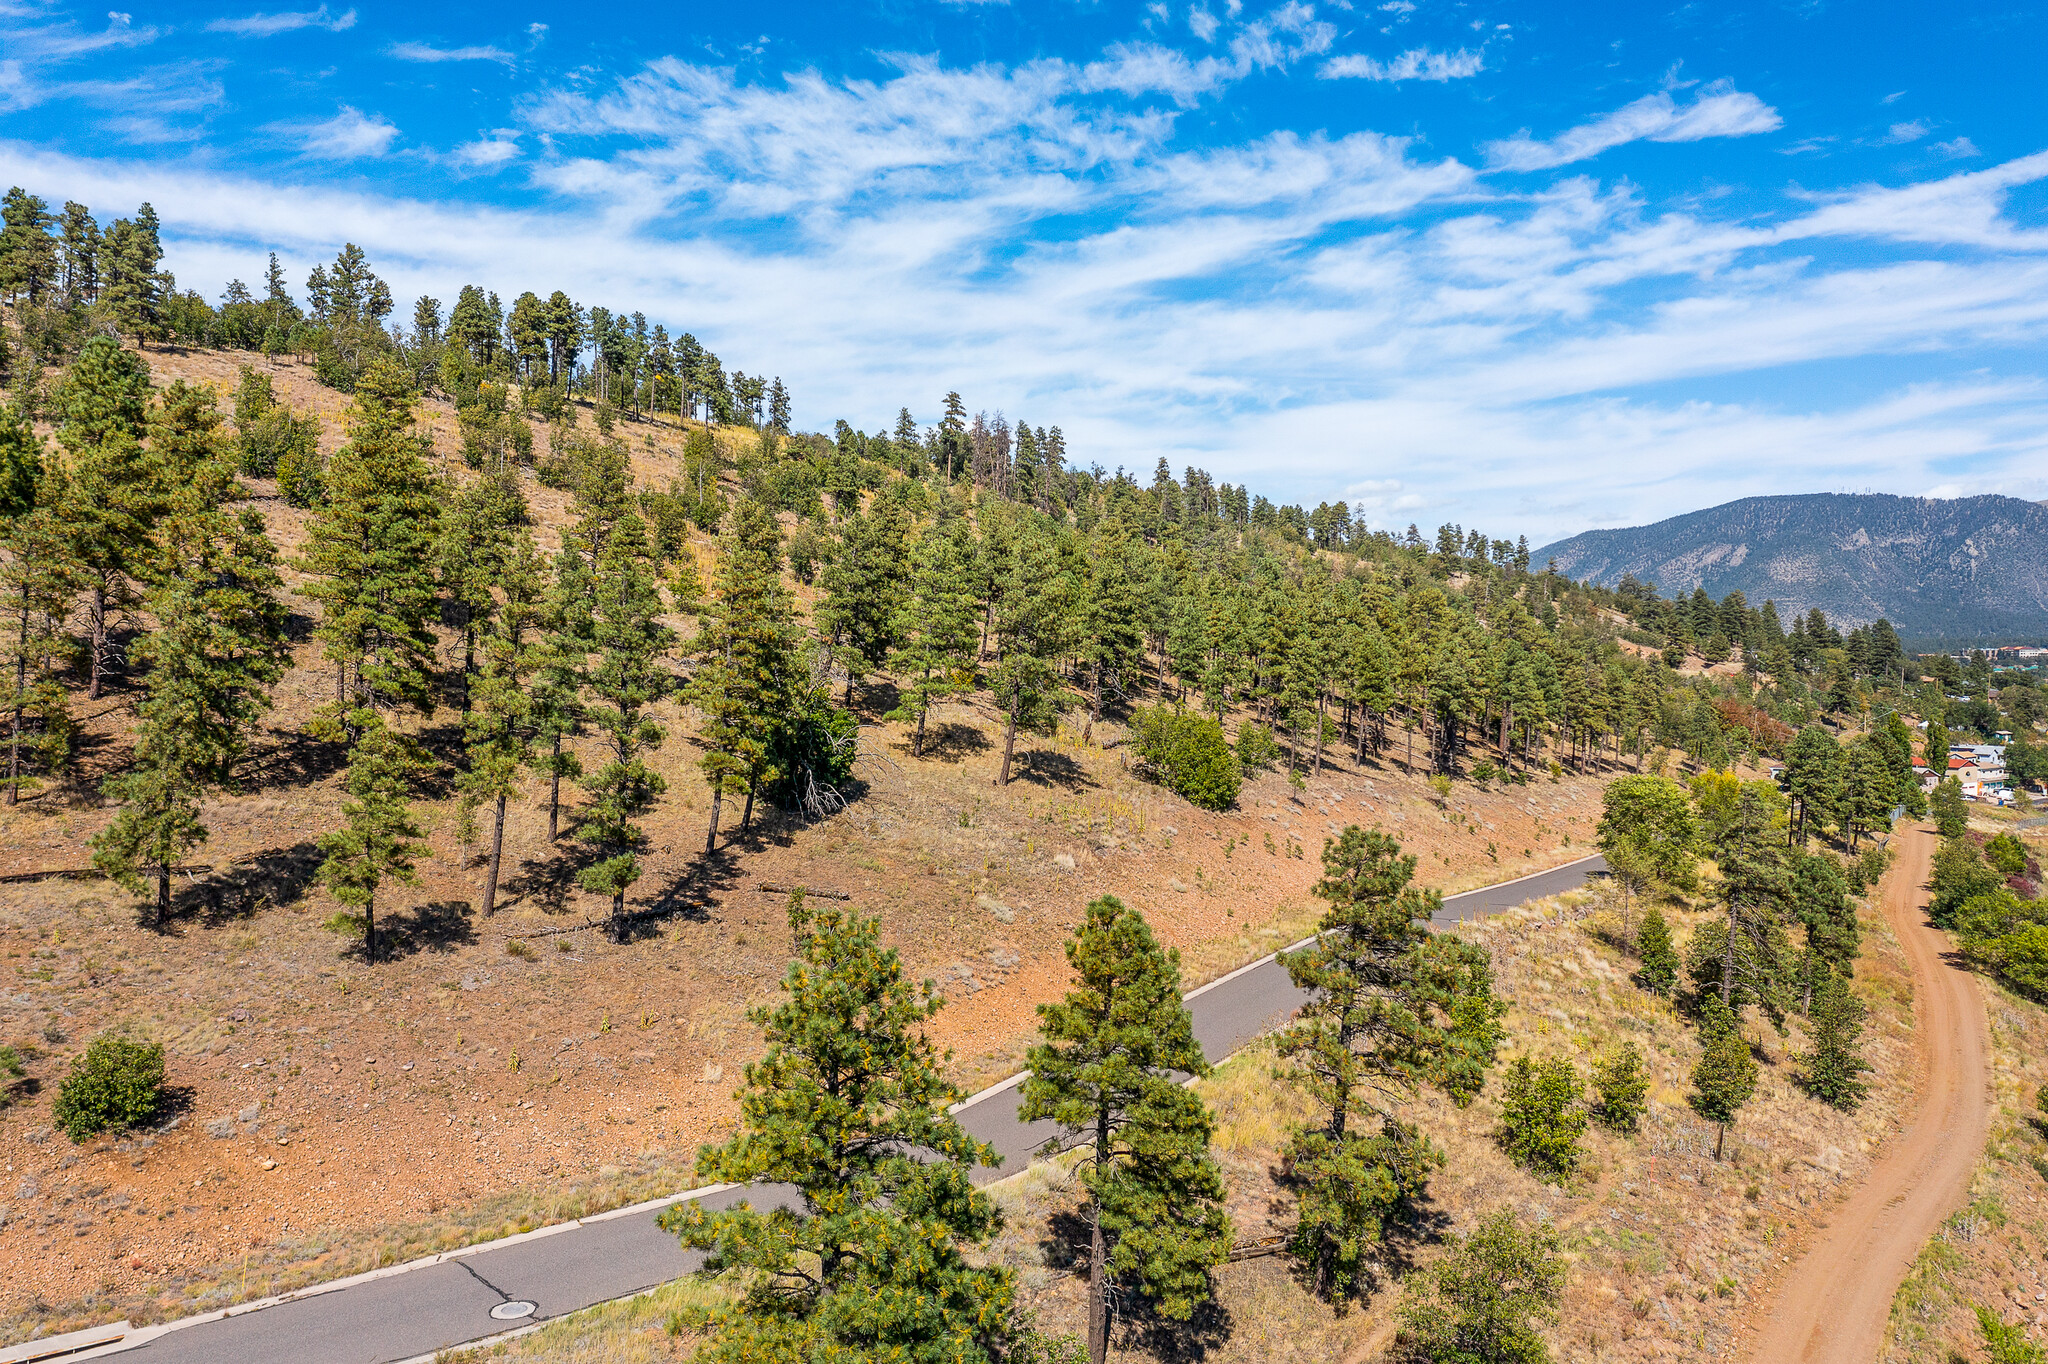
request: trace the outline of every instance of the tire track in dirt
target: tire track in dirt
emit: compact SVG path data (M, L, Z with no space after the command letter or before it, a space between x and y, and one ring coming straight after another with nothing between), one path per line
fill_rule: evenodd
M1883 888L1882 909L1908 959L1913 979L1916 1038L1923 1076L1916 1115L1910 1127L1885 1149L1865 1180L1835 1207L1798 1262L1787 1269L1772 1298L1758 1304L1757 1315L1767 1317L1747 1357L1756 1364L1868 1364L1877 1359L1895 1291L1926 1241L1964 1198L1987 1138L1989 1113L1986 1008L1974 977L1949 961L1950 941L1925 921L1934 834L1922 826L1903 829L1899 858Z

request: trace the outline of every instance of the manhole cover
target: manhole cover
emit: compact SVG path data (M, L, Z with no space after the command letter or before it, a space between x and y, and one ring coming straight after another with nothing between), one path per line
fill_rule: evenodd
M491 1308L489 1314L492 1318L500 1320L514 1320L526 1318L534 1314L537 1309L535 1303L524 1301L508 1301Z

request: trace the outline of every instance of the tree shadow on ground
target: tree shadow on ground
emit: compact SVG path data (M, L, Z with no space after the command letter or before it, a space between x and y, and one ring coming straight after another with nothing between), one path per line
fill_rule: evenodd
M1017 754L1012 780L1023 780L1042 787L1060 787L1071 791L1097 789L1099 785L1081 764L1069 755L1054 750L1031 748Z
M551 854L543 860L526 860L519 864L516 873L505 878L502 884L497 908L501 910L518 900L530 900L545 913L558 914L568 911L571 892L580 892L578 878L584 869L599 859L600 851L593 845L574 838L572 832L566 831L550 848Z
M928 727L923 746L923 754L925 758L957 759L988 753L993 747L993 741L977 727L957 722L946 722Z
M217 868L205 879L173 889L172 919L196 918L204 927L213 928L252 917L267 907L285 906L301 898L313 882L323 859L317 845L309 839L288 847L268 849L241 863Z
M444 900L431 902L382 916L378 928L378 954L380 960L395 960L427 952L443 953L478 943L473 906L467 901Z
M709 922L712 897L735 888L743 873L742 861L728 848L694 858L646 905L634 911L626 927L626 940L655 936L660 919L679 916L693 922Z
M270 748L251 754L237 776L251 787L301 787L315 785L342 770L347 760L347 750L344 744L315 739L302 733L272 729L271 733L276 741Z

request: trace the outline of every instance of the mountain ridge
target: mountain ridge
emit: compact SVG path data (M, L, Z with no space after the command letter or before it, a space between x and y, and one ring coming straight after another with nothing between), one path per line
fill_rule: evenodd
M1857 626L1884 617L1908 639L1927 642L2019 642L2048 636L2048 504L1992 494L1952 500L1877 494L1815 493L1744 498L1643 526L1582 532L1533 551L1534 562L1554 561L1560 573L1612 587L1628 574L1653 583L1666 598L1703 587L1717 599L1739 589L1753 603L1774 600L1783 618L1818 606L1838 626Z

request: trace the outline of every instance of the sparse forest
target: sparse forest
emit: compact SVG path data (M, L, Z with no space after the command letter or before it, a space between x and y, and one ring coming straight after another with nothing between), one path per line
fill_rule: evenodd
M9 807L58 793L111 806L89 859L168 931L177 876L208 844L207 803L249 781L254 738L299 643L320 700L300 734L341 797L312 839L327 922L366 970L390 969L390 916L430 852L428 808L447 802L484 860L479 917L498 912L509 808L546 809L547 869L590 899L615 946L684 901L648 869L681 751L706 783L689 857L731 860L768 816L807 827L859 808L865 724L901 726L910 764L935 763L937 710L970 697L996 717L976 778L1001 790L1059 759L1033 740L1064 728L1200 812L1228 811L1262 774L1302 792L1340 759L1427 783L1445 824L1456 792L1512 792L1574 773L1607 781L1598 834L1619 925L1602 940L1635 968L1628 1010L1690 1022L1688 1106L1713 1132L1713 1161L1756 1108L1762 1028L1802 1031L1796 1081L1813 1107L1852 1113L1867 1097L1859 901L1884 874L1895 811L1928 812L1916 770L1958 736L2039 717L2039 692L1978 665L1910 658L1885 621L1843 632L1815 611L1781 623L1775 604L1576 584L1476 529L1370 529L1341 501L1289 506L1161 459L1148 476L1084 463L1061 432L945 397L934 421L798 431L783 381L732 371L688 333L552 292L421 297L405 312L352 244L294 289L277 264L210 303L166 274L153 211L111 222L12 190L1 235L0 607ZM705 1359L879 1356L1104 1364L1121 1323L1196 1330L1235 1243L1213 1112L1186 1077L1209 1077L1182 1001L1182 961L1134 906L1096 896L1064 946L1073 989L1042 1005L1024 1108L1058 1126L1088 1303L1074 1339L1040 1328L994 1255L1004 1215L969 1177L989 1156L948 1114L961 1095L924 1032L942 993L908 979L875 918L807 905L800 889L787 909L794 954L779 1003L751 1010L768 1052L745 1071L736 1132L697 1159L703 1178L794 1184L797 1214L676 1213L671 1228L742 1286L669 1331L707 1340ZM1401 1289L1396 1351L1413 1360L1546 1359L1569 1275L1557 1232L1496 1209L1395 1276L1448 1154L1434 1131L1490 1092L1506 1158L1548 1186L1584 1180L1585 1141L1637 1142L1658 1064L1631 1038L1605 1046L1590 1068L1507 1032L1499 962L1476 937L1429 930L1440 901L1392 831L1348 821L1323 844L1316 939L1280 960L1309 1001L1265 1060L1293 1117L1276 1144L1297 1286L1334 1310ZM1936 911L1975 960L2027 995L2048 994L2048 925L2035 855L2016 839L1973 839L1942 786ZM268 361L293 355L348 402L344 440L324 455L322 419L279 396ZM84 708L119 690L129 747L82 792ZM234 392L153 380L151 356L173 348L235 353ZM677 468L664 482L636 478L635 443L657 429L679 437ZM455 409L460 462L440 459L421 407L430 397ZM303 517L286 553L272 518ZM1772 761L1783 782L1737 775Z

